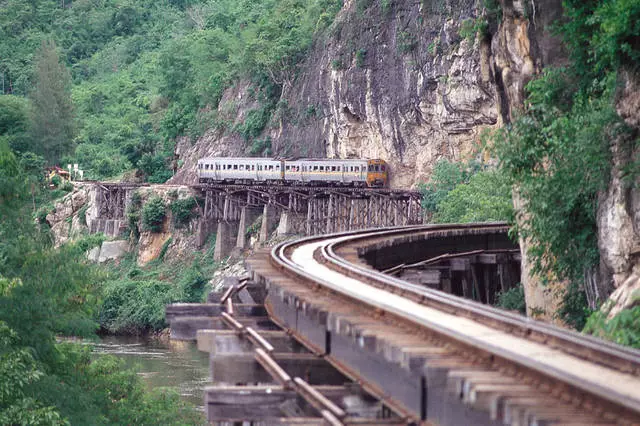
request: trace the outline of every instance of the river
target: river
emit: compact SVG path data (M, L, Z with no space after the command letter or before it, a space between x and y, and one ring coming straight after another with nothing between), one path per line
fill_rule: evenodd
M165 342L138 337L106 336L95 344L95 352L114 355L124 360L128 367L134 367L148 387L168 386L177 388L183 398L197 406L200 410L204 410L203 392L204 388L209 382L209 354L198 351L194 342L175 341Z

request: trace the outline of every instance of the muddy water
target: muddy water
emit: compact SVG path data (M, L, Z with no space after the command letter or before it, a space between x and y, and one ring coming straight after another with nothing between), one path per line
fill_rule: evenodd
M198 351L194 343L177 341L163 342L136 337L107 336L95 344L95 351L99 353L111 354L124 360L128 367L134 367L142 377L148 387L170 386L178 389L183 398L197 406L202 410L204 406L203 397L203 391L209 380L209 359L208 354Z

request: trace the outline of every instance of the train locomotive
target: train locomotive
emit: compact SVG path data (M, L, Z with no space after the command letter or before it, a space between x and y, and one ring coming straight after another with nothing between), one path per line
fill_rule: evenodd
M200 158L197 165L198 178L200 183L246 184L259 183L285 185L379 187L386 187L388 183L388 166L384 160L378 159L348 159L344 160L336 159L313 159L283 160L268 158L237 157L233 158L223 157Z

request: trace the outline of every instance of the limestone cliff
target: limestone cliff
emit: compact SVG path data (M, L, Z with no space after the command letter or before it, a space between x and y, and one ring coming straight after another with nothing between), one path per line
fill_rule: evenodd
M429 0L420 2L375 2L365 11L359 11L353 2L346 2L331 32L317 41L292 88L285 95L284 104L264 134L272 138L274 155L343 158L383 158L391 164L393 187L409 187L427 179L434 164L441 158L460 160L476 154L481 130L499 123L496 95L490 68L490 45L473 32L465 37L461 36L463 23L473 23L482 11L482 0L446 1ZM211 131L193 145L178 143L177 154L183 166L171 182L188 183L195 179L195 160L203 155L229 155L242 153L242 141L229 132ZM218 109L235 111L233 122L239 122L250 105L242 86L228 90Z
M616 289L608 302L603 307L604 312L612 317L624 309L640 304L640 193L638 189L638 177L633 184L625 180L625 167L638 159L637 139L640 128L640 75L626 70L621 73L619 80L619 91L617 95L617 112L632 130L631 134L612 141L613 166L607 191L600 195L598 213L598 240L601 257L600 280Z

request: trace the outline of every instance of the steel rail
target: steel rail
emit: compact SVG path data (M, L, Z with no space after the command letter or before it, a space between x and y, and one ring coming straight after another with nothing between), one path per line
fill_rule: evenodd
M409 283L401 279L374 271L357 264L352 263L335 253L338 248L366 240L371 238L370 234L358 234L352 239L331 243L322 247L324 259L338 267L387 285L401 289L423 301L423 303L434 302L449 310L453 310L457 313L465 312L475 319L483 319L503 323L506 330L518 329L524 335L530 335L534 332L553 338L562 343L558 348L574 356L580 356L567 348L577 345L576 350L586 348L590 350L602 352L602 359L610 362L606 363L609 367L619 369L620 363L632 363L636 366L635 374L640 376L640 350L622 346L600 339L499 309L492 306L422 286ZM384 231L384 236L398 235L398 230ZM399 233L414 232L405 230Z
M596 352L599 360L611 357L612 361L608 366L620 371L615 362L623 361L627 366L634 366L632 372L637 375L640 370L640 351L622 347L594 338L542 323L469 300L409 283L351 263L336 254L338 248L368 240L422 234L424 238L442 236L443 231L459 235L465 231L471 234L482 230L495 232L507 228L504 223L476 225L449 225L445 226L431 225L413 226L374 231L368 230L310 237L293 242L282 243L272 249L271 260L279 267L305 280L327 286L334 291L341 292L329 283L305 271L286 254L297 247L324 239L331 242L319 249L319 256L334 268L352 277L363 279L367 284L376 283L401 295L419 303L450 313L463 314L474 320L511 333L519 337L541 336L544 340L532 339L540 344L547 344L551 341L555 341L554 349L566 351L573 356L593 361L592 357L585 356L585 352ZM462 334L418 322L407 312L391 312L392 314L433 330L446 337L520 365L546 376L636 412L640 414L640 402L621 394L611 394L609 390L559 370L553 370L529 358L515 354L508 354L479 339L470 339ZM343 295L351 299L356 297L343 291ZM503 325L498 327L492 324Z

